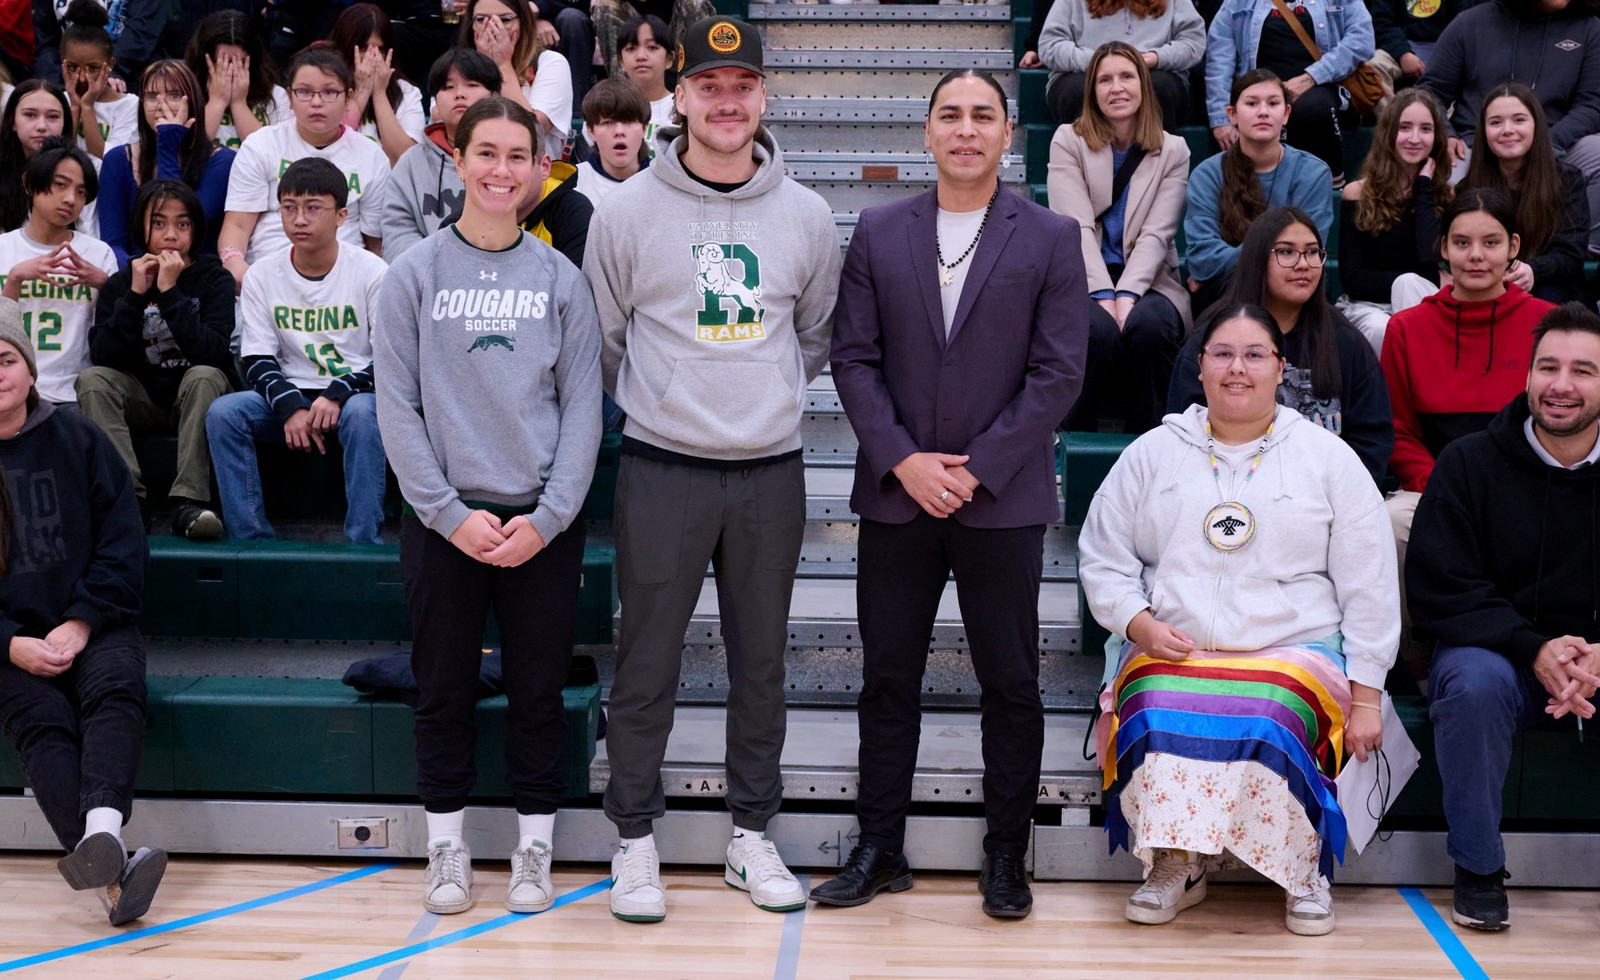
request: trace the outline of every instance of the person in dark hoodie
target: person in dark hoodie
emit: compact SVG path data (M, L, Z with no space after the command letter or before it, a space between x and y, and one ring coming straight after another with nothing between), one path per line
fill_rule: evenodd
M0 640L9 655L0 664L0 726L17 747L38 805L67 854L57 868L75 890L104 889L103 902L113 926L141 917L147 910L167 865L164 851L141 848L130 859L120 832L128 817L144 738L146 703L144 643L135 626L149 553L129 473L108 438L78 412L61 410L39 398L35 351L24 329L18 303L0 297Z
M1370 0L1369 5L1377 47L1393 58L1404 76L1413 80L1423 76L1441 34L1460 12L1478 4L1481 0Z
M1600 215L1600 22L1593 0L1495 0L1461 12L1441 34L1419 84L1452 109L1449 119L1453 185L1465 175L1470 149L1484 102L1491 90L1509 81L1521 82L1539 94L1548 122L1550 140L1566 162L1585 175L1590 206L1590 248L1600 245L1600 236L1592 222Z
M594 212L593 203L578 190L578 173L575 165L562 161L554 161L540 151L536 168L543 176L542 182L535 185L536 196L530 195L530 200L521 211L520 227L553 247L578 267L582 268L590 223Z
M205 236L205 219L198 195L180 180L162 179L145 183L135 199L130 233L138 258L108 279L97 300L95 323L88 336L92 366L79 373L76 384L79 408L107 434L131 473L135 492L144 508L146 496L129 429L175 430L178 438L177 473L169 493L173 506L173 533L194 540L214 540L223 534L222 522L210 505L211 463L205 427L206 411L217 398L238 386L230 343L234 327L233 279L214 257L194 255Z
M1480 432L1457 440L1442 452L1416 512L1405 577L1413 623L1424 639L1435 641L1430 680L1430 710L1448 828L1447 851L1455 863L1453 920L1470 928L1495 932L1509 927L1504 846L1499 831L1502 792L1516 731L1542 724L1573 728L1572 717L1593 720L1600 663L1596 610L1600 602L1600 465L1600 316L1578 302L1547 312L1535 329L1526 387Z
M424 139L401 155L394 167L382 211L381 224L384 258L391 264L419 241L460 217L465 198L463 183L454 164L453 140L460 118L473 103L499 92L503 77L491 58L475 50L456 47L447 51L434 62L428 74L428 90L437 121L426 128Z

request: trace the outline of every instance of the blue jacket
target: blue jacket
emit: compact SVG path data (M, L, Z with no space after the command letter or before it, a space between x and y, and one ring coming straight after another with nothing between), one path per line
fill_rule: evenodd
M1238 260L1239 246L1229 244L1222 239L1219 228L1219 209L1223 155L1219 153L1203 161L1190 175L1184 233L1189 276L1203 283L1234 269ZM1335 213L1330 171L1327 165L1315 156L1284 144L1282 160L1271 174L1256 176L1262 182L1268 209L1287 206L1301 208L1316 222L1318 233L1324 243L1328 242Z
M1271 0L1225 0L1210 24L1206 53L1206 108L1211 128L1230 125L1225 111L1234 79L1255 67L1264 20L1275 9ZM1313 38L1323 55L1306 72L1319 84L1338 82L1354 72L1357 65L1373 57L1375 50L1374 31L1370 14L1363 0L1286 0L1291 6L1302 5L1310 12L1314 25Z
M120 268L127 269L131 258L130 212L140 185L132 169L127 145L120 145L107 150L100 175L98 202L99 237L112 247ZM235 154L235 150L219 147L212 149L198 187L194 189L201 203L206 226L204 239L193 243L190 250L193 255L216 255L218 234L223 220L228 183ZM161 125L157 132L157 156L155 174L157 178L183 179L180 146L188 129L178 125Z

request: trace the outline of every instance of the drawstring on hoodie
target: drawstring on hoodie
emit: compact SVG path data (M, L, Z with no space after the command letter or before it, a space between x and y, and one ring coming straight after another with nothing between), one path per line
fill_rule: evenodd
M1494 360L1495 326L1499 298L1495 298L1491 305L1489 316L1489 334L1488 357L1483 373L1486 377L1493 368ZM1455 348L1454 357L1454 369L1458 371L1460 367L1461 345L1461 334L1462 302L1455 302L1454 341Z

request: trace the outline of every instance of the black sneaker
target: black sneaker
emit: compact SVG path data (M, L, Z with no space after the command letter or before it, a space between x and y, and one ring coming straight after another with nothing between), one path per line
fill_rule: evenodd
M202 505L192 502L181 502L175 507L172 529L174 535L194 541L214 541L222 536L224 529L223 524L216 512Z
M1495 932L1510 928L1508 903L1504 880L1510 877L1503 867L1487 875L1476 874L1456 864L1453 897L1452 919L1458 924L1477 930Z

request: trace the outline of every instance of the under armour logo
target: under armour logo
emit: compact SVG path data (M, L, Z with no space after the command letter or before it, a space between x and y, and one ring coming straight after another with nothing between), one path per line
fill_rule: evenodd
M1229 515L1220 519L1211 525L1214 528L1220 529L1226 537L1231 537L1235 535L1238 530L1246 526L1245 522L1234 516Z
M480 281L497 281L497 271L480 270L479 275Z

